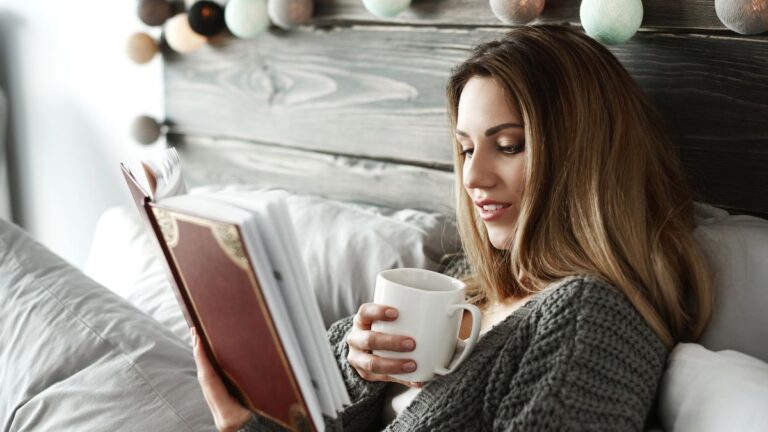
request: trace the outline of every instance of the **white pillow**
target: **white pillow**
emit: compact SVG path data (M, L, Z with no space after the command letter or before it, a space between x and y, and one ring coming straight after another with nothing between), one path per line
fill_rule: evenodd
M664 430L678 432L699 432L718 431L760 432L768 431L768 363L736 351L728 350L713 352L697 344L683 343L677 345L670 354L665 373L660 384L659 417Z
M723 210L700 204L697 209L697 226L694 236L699 240L708 256L715 274L716 297L713 315L708 328L699 343L712 350L732 349L768 361L768 285L768 220L745 215L730 215Z
M353 314L362 302L372 301L375 276L379 271L399 267L416 267L438 270L441 256L460 250L458 234L451 217L443 214L410 209L393 209L364 204L344 202L307 195L290 194L287 201L302 253L326 326L340 318ZM111 289L165 325L180 337L189 342L188 330L166 278L157 247L135 209L118 208L108 209L98 221L90 253L84 271L98 282ZM214 190L236 191L257 200L260 190L244 190L238 185ZM215 188L195 188L191 193L210 192Z
M90 277L127 300L139 309L153 317L180 338L191 345L191 339L188 328L168 281L163 262L159 259L160 253L154 238L150 237L148 229L135 208L113 207L105 211L100 217L97 223L93 240L83 272Z

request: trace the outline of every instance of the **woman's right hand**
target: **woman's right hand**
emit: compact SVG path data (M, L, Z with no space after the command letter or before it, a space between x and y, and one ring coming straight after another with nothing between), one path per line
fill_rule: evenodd
M389 374L399 374L413 372L417 367L415 361L408 359L400 359L380 357L372 354L372 350L381 350L403 352L409 352L415 350L415 341L409 337L382 333L370 330L372 323L376 321L392 321L397 318L398 312L395 308L372 303L366 303L361 305L354 319L352 330L346 339L349 349L347 360L362 378L368 381L383 381L396 382L411 387L421 387L422 383L404 381L393 378Z

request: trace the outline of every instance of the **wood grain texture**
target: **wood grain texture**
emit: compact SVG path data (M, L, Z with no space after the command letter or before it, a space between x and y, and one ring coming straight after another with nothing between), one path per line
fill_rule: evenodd
M166 56L166 103L168 119L175 132L203 136L228 137L338 154L404 162L450 170L452 162L447 116L444 106L444 86L452 66L464 59L474 44L500 36L500 29L449 29L367 26L286 32L274 31L252 41L231 40L210 46L191 56ZM750 37L707 36L660 33L642 33L612 51L659 106L680 144L683 161L704 202L768 214L768 124L768 36Z
M409 8L394 18L380 18L368 13L360 0L316 0L316 13L311 23L318 25L332 25L340 23L370 22L419 25L488 26L505 26L491 11L488 0L413 0ZM727 30L716 16L713 0L643 0L644 14L642 29L694 29ZM582 0L547 0L542 14L534 23L563 23L580 24L579 9Z
M182 155L186 179L190 186L234 184L244 184L256 186L271 186L341 200L363 202L398 208L414 208L450 214L454 213L453 174L448 171L388 162L333 155L235 140L188 136L171 134L168 138L170 144L176 146Z

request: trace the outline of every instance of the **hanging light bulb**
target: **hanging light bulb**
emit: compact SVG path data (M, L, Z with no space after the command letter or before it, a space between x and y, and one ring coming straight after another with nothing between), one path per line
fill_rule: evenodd
M314 8L314 0L268 0L267 6L268 16L275 25L284 29L290 29L296 27L309 21L313 14Z
M149 26L162 26L172 14L172 6L167 0L141 0L138 5L138 16L142 22Z
M207 39L203 36L193 31L191 27L186 13L180 13L168 20L165 26L165 38L169 46L174 50L180 53L185 54L192 53L201 47L206 43Z
M643 16L643 6L641 0L583 0L580 7L580 17L582 26L588 35L602 43L611 45L623 43L632 37L640 27Z
M126 50L129 58L136 63L141 64L148 63L156 54L159 50L157 42L149 35L143 32L138 32L133 34L127 39Z
M383 17L394 17L409 7L411 0L363 0L363 4L370 13L376 16Z
M534 20L540 16L544 8L545 0L490 0L491 10L498 19L506 24L519 25L525 24Z
M162 124L152 117L145 115L141 115L134 119L130 128L130 133L134 140L142 144L148 145L157 141L161 135L163 124Z
M735 32L746 35L753 35L768 31L768 0L715 0L715 8L717 16L726 27Z
M208 0L202 0L194 3L187 11L190 28L197 33L204 36L213 36L219 33L225 28L224 10L218 3Z
M268 29L270 22L267 10L267 4L266 0L231 0L226 4L225 11L225 18L226 26L232 34L240 38L250 38L259 34Z

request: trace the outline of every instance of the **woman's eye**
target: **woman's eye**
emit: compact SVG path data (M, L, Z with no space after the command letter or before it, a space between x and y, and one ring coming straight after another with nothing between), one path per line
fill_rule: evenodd
M512 145L502 145L498 146L499 150L506 154L516 154L522 152L524 149L524 143L520 143L522 144Z
M467 158L469 158L471 159L473 151L473 149L465 149L461 151L461 155Z

